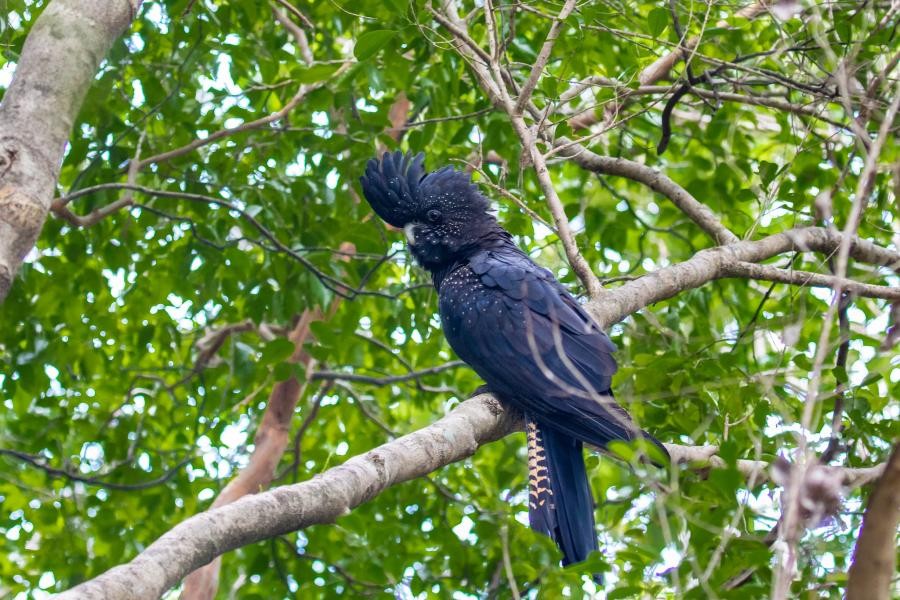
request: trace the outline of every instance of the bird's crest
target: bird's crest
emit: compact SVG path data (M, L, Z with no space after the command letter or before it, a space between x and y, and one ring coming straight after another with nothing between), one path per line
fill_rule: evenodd
M398 151L393 153L385 153L380 160L372 159L368 161L365 173L360 179L362 189L367 200L377 214L386 222L396 227L401 227L412 220L418 209L419 203L419 186L425 175L423 153L413 155L409 153L405 155Z
M372 159L368 161L365 173L360 180L364 195L373 209L384 221L396 227L400 227L421 217L423 212L436 204L444 209L455 210L462 209L474 214L486 211L490 208L489 200L481 194L477 186L471 180L471 175L448 166L427 174L424 168L424 154L402 153L398 151L393 153L384 153L380 160Z

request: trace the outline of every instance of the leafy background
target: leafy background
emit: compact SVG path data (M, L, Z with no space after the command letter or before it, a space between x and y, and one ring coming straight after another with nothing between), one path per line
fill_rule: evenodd
M545 221L552 221L508 119L492 107L421 1L314 2L300 7L315 27L308 32L315 64L305 65L294 39L263 2L145 1L131 29L116 43L83 104L60 175L58 195L126 179L129 159L157 154L282 109L302 84L316 86L286 118L143 169L134 180L141 187L214 197L232 206L134 193L135 204L83 229L51 217L0 314L0 449L0 581L0 597L42 598L98 574L135 554L178 522L204 509L246 460L271 384L289 374L284 346L252 331L230 337L213 362L196 370L197 344L212 329L249 319L279 332L308 307L331 309L309 350L321 368L376 378L442 365L454 359L438 328L435 296L426 273L412 264L397 233L386 229L360 198L357 178L378 149L425 150L431 168L493 154L501 158L475 177L506 188ZM511 594L501 561L506 547L520 591L551 598L593 589L585 574L605 570L609 597L767 597L772 557L762 538L778 520L778 489L768 484L749 488L735 469L664 475L593 455L589 460L603 551L586 564L562 570L554 545L526 528L524 439L519 433L482 449L471 459L392 489L333 524L242 548L225 556L220 594L244 598L370 596L470 598ZM614 387L642 425L664 441L719 444L727 460L789 455L829 292L740 280L720 280L644 310L611 328L621 366ZM811 205L850 165L834 199L835 220L842 225L862 163L851 135L803 116L745 104L684 98L669 149L660 157L655 151L665 97L658 93L627 106L611 131L590 141L595 151L656 165L717 213L731 229L751 238L816 221ZM328 390L310 384L296 411L295 432L317 402L320 409L281 465L278 483L302 480L442 415L480 384L473 372L460 366L397 384L341 380ZM710 242L679 210L638 183L593 175L557 160L551 172L586 259L604 279L635 276L688 258ZM836 59L809 41L813 27L839 55L853 50L857 64L877 64L895 41L892 27L876 29L875 8L837 2L835 27L801 18L737 20L732 3L713 4L699 53L726 60L805 44L810 50L755 56L752 67L796 78L823 76ZM540 105L589 75L603 75L633 89L639 72L678 41L668 12L654 2L581 4L558 43L535 97ZM888 325L886 302L859 298L851 306L850 390L845 411L846 466L863 466L884 460L897 428L900 375L897 356L877 350ZM855 490L836 519L806 534L795 592L839 598L867 490ZM493 192L501 220L535 259L579 291L554 233L507 198ZM26 34L46 1L0 0L0 93L8 85ZM531 65L558 4L539 1L504 24L510 65ZM896 191L887 172L880 174L860 235L887 246L897 234ZM117 189L89 193L69 205L81 215L108 204L126 193ZM699 34L707 5L678 3L682 26ZM406 97L412 124L397 143L388 113ZM828 439L832 396L813 428L821 448ZM897 279L854 265L853 278L896 285ZM792 266L827 273L823 256L800 255ZM748 567L756 572L747 584L729 593L723 584ZM598 112L615 97L610 87L597 91ZM339 301L335 279L360 290ZM808 99L789 85L778 91L799 104ZM882 161L896 161L897 139L888 141ZM842 107L830 102L823 114L846 121ZM281 250L246 218L248 214L280 243ZM841 370L826 373L825 387L833 389ZM347 242L356 249L351 259L335 251ZM474 19L472 34L483 40L482 19ZM711 27L721 17L736 28Z

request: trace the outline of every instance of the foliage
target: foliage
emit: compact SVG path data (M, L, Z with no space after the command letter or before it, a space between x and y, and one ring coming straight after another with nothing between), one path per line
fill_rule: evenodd
M425 150L429 168L497 155L476 178L504 187L547 223L553 220L507 116L493 107L422 1L319 2L300 7L316 28L306 30L315 64L305 65L296 40L263 2L145 1L129 33L115 45L86 98L61 170L59 196L102 184L127 182L129 159L150 157L283 109L303 84L311 89L289 116L140 169L132 181L146 188L215 198L160 197L133 191L134 205L82 228L52 216L0 314L0 464L0 597L42 597L96 575L132 556L179 521L204 509L245 461L271 385L297 370L282 366L289 352L255 329L230 336L211 363L197 365L198 343L211 329L249 320L280 335L305 308L331 309L309 350L322 369L379 377L432 367L454 360L437 324L435 295L424 272L412 264L396 231L388 231L359 197L357 179L377 149ZM244 598L357 596L474 597L511 595L502 555L508 550L519 590L548 598L592 588L584 574L604 570L611 597L767 597L773 556L762 540L779 515L777 489L770 484L748 487L734 467L703 475L678 469L670 478L605 457L589 458L604 551L588 564L560 569L555 546L526 528L524 438L517 434L480 450L474 458L390 490L337 522L226 554L220 587ZM621 366L614 387L642 426L666 442L721 444L723 457L770 460L791 453L823 315L832 297L827 290L734 279L716 281L639 312L611 330ZM676 106L670 148L656 155L667 88L624 103L610 130L590 140L593 151L655 165L714 211L730 229L749 239L816 221L812 204L831 189L837 226L845 223L862 168L859 148L850 130L786 110L687 95ZM851 54L861 86L866 87L896 43L892 26L879 27L876 8L847 3L792 19L739 19L730 4L678 3L679 24L694 36L705 30L693 71L745 56L747 71L729 70L721 77L765 81L757 88L846 124L845 108L811 88ZM327 392L310 383L296 411L295 432L318 400L322 408L282 462L278 484L304 479L437 418L480 384L475 374L461 366L390 385L340 379ZM633 277L688 258L711 244L706 235L667 199L630 180L592 175L571 162L556 160L551 174L586 259L602 278ZM534 97L540 107L589 75L608 77L623 87L596 89L598 116L625 90L638 88L637 74L679 40L669 12L656 3L582 3L565 27ZM887 325L887 301L857 298L849 311L852 331L843 433L850 467L881 462L897 433L898 359L878 349ZM856 490L834 522L806 534L795 591L839 598L867 491ZM491 191L504 225L567 285L578 286L555 234L509 199ZM537 1L511 19L511 4L498 5L509 65L532 65L559 4ZM0 86L6 86L27 32L46 1L4 0ZM859 235L887 246L897 231L896 190L885 170L879 174ZM68 208L83 215L123 197L125 189L104 189L73 199ZM835 395L830 394L812 426L816 448L827 445ZM780 256L774 264L827 274L827 256ZM397 143L389 114L407 98L411 124ZM854 279L896 286L897 278L852 263ZM843 374L829 352L824 387L832 391ZM725 592L727 580L752 567L754 573L745 586ZM469 31L487 47L482 17L475 16ZM584 136L559 116L558 136ZM896 137L881 154L885 164L897 161ZM352 258L336 252L346 242L355 249Z

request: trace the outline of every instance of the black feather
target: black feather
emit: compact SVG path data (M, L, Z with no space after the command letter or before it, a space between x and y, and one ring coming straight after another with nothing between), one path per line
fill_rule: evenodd
M413 224L414 241L409 246L417 261L431 271L439 297L439 309L444 332L453 350L480 375L501 400L522 410L529 419L529 464L532 471L537 437L543 454L542 470L550 484L540 487L545 502L530 510L532 527L551 536L562 550L565 564L581 561L596 547L592 500L582 453L583 442L602 447L612 441L645 438L665 450L660 443L639 428L614 398L610 386L617 366L612 354L616 347L550 272L536 265L516 245L488 211L489 203L465 173L446 167L422 177L422 158L398 153L384 155L381 161L370 161L361 182L367 200L381 217L397 227ZM426 219L427 211L438 211L439 220Z
M386 222L396 227L401 227L412 219L416 213L420 204L419 195L419 185L424 176L424 154L420 153L414 156L410 153L405 155L399 152L385 153L380 161L373 159L368 161L366 170L360 181L366 199L378 215Z

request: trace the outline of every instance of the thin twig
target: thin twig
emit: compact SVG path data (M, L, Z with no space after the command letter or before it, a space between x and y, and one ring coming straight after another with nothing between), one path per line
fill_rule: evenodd
M730 277L738 277L751 279L784 283L801 286L821 287L833 289L841 288L845 293L851 293L857 296L895 300L900 300L900 287L893 287L867 284L858 282L851 279L797 270L786 270L770 265L762 265L741 261L725 266L723 275Z
M574 9L576 4L575 0L567 0L559 14L553 22L545 40L536 58L528 79L522 87L514 108L515 114L521 115L524 109L541 77L549 59L554 45L562 29L562 25Z
M182 156L225 137L229 137L243 132L261 128L269 124L282 119L289 113L311 92L325 86L329 82L321 82L314 85L302 85L290 100L279 110L264 117L233 127L214 132L204 138L199 138L181 147L158 154L139 161L136 170L140 171L149 165L164 162ZM345 61L334 74L330 76L329 81L339 76L352 66L352 61Z
M521 597L518 588L515 578L510 557L508 537L508 529L506 525L503 525L500 530L502 557L504 570L510 589L511 596L516 600L520 600Z
M309 66L313 64L314 58L311 51L306 33L283 13L277 9L273 7L272 12L276 20L294 37L305 64Z
M355 373L345 373L333 371L319 371L312 374L310 378L313 380L337 380L358 382L381 386L418 379L424 376L435 374L448 370L455 369L465 365L463 361L455 360L439 365L399 375L395 375L380 377L363 375Z
M307 17L297 8L290 3L285 0L274 0L279 4L300 20L307 28L311 30L315 29L315 27L311 20Z
M877 136L868 146L868 154L858 181L853 204L842 234L835 262L835 277L842 281L846 276L852 243L874 182L879 156L900 106L900 81L895 88L892 102L884 117ZM821 399L819 394L825 357L828 351L831 324L839 308L844 286L839 282L835 289L835 300L829 304L818 340L800 424L804 431L798 436L798 454L800 458L795 468L791 470L789 488L800 489L810 467L817 462L811 455L805 433L810 430ZM773 598L780 600L787 598L797 559L797 550L801 531L800 506L800 494L792 494L784 510L784 526L779 537L781 543L773 579Z

